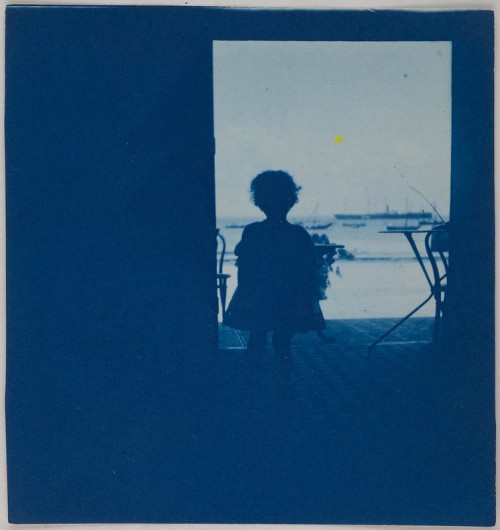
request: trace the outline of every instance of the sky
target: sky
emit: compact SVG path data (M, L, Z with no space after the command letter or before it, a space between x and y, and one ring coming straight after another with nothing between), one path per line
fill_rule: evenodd
M215 41L214 46L214 111L215 115L217 211L219 217L255 217L260 215L249 199L249 183L254 176L266 169L281 169L289 172L302 187L299 204L291 212L296 216L329 216L339 213L360 213L386 210L412 211L430 208L411 186L426 196L444 217L449 216L451 128L451 42L383 42Z

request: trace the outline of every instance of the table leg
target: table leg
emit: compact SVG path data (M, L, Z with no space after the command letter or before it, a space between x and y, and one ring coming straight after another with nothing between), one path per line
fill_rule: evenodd
M405 235L411 247L420 266L428 282L432 290L433 288L433 283L428 273L417 246L414 240L411 232L406 232Z
M227 286L226 280L222 280L220 286L219 285L220 293L220 297L221 303L222 315L223 319L225 318L226 306Z
M432 299L434 295L431 293L425 300L392 327L374 342L369 346L368 350L369 356L376 345L378 344L383 340L407 320L415 313Z

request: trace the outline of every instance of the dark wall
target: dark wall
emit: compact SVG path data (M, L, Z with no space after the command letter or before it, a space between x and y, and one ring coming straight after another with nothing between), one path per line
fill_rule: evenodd
M93 520L97 506L112 515L116 501L132 518L134 502L141 505L142 475L156 459L154 445L166 422L175 425L189 394L200 394L199 364L214 354L216 343L215 238L211 43L194 35L188 18L179 16L176 10L138 12L126 9L8 8L7 21L6 149L7 185L8 377L9 483L12 521ZM164 446L164 460L175 451Z
M158 522L214 520L218 512L203 499L204 480L212 473L208 448L203 422L210 423L210 406L216 404L206 365L215 352L216 336L212 84L211 40L452 40L453 46L452 246L446 329L454 369L459 367L475 381L472 410L487 442L484 465L490 470L493 452L493 280L494 266L493 191L493 18L489 12L418 13L402 12L312 12L182 8L120 8L8 7L7 12L6 63L7 309L7 409L10 522Z
M468 33L453 41L452 99L453 103L452 134L451 224L451 271L449 281L447 325L448 340L462 346L457 352L460 362L467 362L471 349L491 367L493 360L494 316L494 169L493 144L494 140L493 83L493 26L484 27L472 19Z

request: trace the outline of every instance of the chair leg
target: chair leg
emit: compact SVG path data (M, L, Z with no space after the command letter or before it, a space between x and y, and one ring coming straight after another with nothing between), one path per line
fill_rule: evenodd
M224 319L226 310L226 303L227 289L227 285L226 281L222 280L219 286L220 294L221 305L222 313L223 320Z
M433 342L438 342L440 337L441 320L443 311L443 306L444 302L441 297L441 293L436 299L436 303L435 316L433 330Z
M440 311L439 304L436 300L436 307L434 320L433 331L433 342L437 342L439 337L440 319L441 312Z

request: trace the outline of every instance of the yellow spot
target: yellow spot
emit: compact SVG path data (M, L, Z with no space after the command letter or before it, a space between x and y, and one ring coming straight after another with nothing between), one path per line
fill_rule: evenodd
M335 144L336 143L342 143L343 141L343 136L338 135L336 136L335 136L333 140Z

